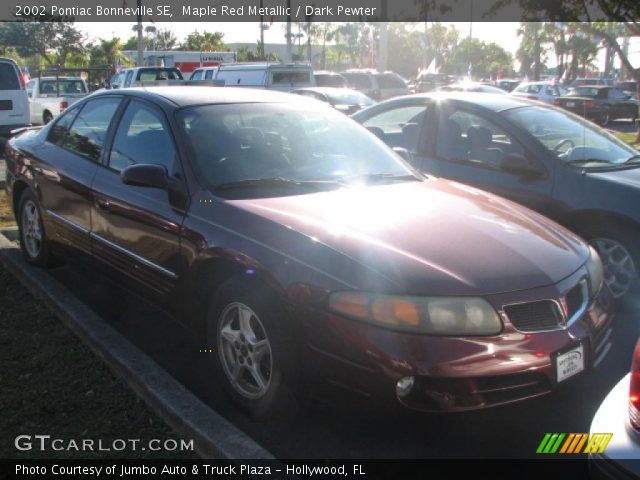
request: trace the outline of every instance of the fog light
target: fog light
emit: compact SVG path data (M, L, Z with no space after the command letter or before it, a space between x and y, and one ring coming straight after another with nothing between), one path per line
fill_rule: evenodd
M396 392L398 397L404 397L408 396L411 392L414 386L415 382L415 377L411 376L407 376L398 380L396 387Z

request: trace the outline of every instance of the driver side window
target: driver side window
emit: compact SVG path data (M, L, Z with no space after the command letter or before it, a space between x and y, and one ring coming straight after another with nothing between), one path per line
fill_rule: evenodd
M428 107L424 105L409 105L385 111L366 120L363 125L387 144L393 147L404 147L413 154L418 154L419 147L419 143L425 120Z
M468 112L460 110L454 111L442 110L439 118L436 142L436 156L442 160L462 162L481 167L498 170L502 169L504 158L510 154L525 154L524 148L499 126L484 117Z

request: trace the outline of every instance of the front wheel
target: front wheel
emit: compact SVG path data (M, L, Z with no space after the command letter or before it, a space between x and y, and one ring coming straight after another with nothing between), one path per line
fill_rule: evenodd
M25 190L20 199L18 210L18 217L19 233L21 248L24 257L29 263L41 266L49 266L52 262L48 240L43 225L41 211L38 200L33 191L29 190Z
M611 119L610 116L610 112L608 109L604 111L600 118L598 123L602 126L606 126L609 125Z
M637 281L640 267L640 247L637 234L629 229L618 226L609 226L611 227L594 228L584 234L589 242L598 252L603 263L605 280L613 295L618 300L626 296Z
M215 346L217 352L214 362L217 377L236 405L254 417L274 417L288 410L294 398L291 388L295 375L295 355L287 338L283 311L269 289L252 280L239 277L225 282L217 291L210 307L207 322L207 338L210 346Z
M53 116L49 111L45 111L43 115L43 122L45 125L52 121L53 120Z

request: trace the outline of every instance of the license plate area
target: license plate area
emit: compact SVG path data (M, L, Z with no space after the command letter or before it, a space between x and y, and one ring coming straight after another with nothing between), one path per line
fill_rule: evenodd
M583 343L574 346L569 349L558 352L554 355L554 364L556 375L556 380L558 384L576 375L585 370L586 366L585 348Z

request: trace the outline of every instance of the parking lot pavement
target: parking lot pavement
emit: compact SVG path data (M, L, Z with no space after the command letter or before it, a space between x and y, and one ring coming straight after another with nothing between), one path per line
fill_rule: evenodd
M198 396L279 458L454 458L467 457L522 458L535 456L536 447L546 432L587 432L596 409L609 390L629 369L633 346L640 333L638 318L640 311L640 295L621 310L615 319L614 347L596 371L570 380L560 391L535 400L479 412L439 415L384 410L372 402L350 397L341 391L323 390L314 395L311 404L291 413L291 417L274 422L255 422L240 414L230 403L215 383L210 371L208 353L198 352L203 346L163 313L127 295L113 282L96 276L94 272L64 265L50 272L116 328Z

